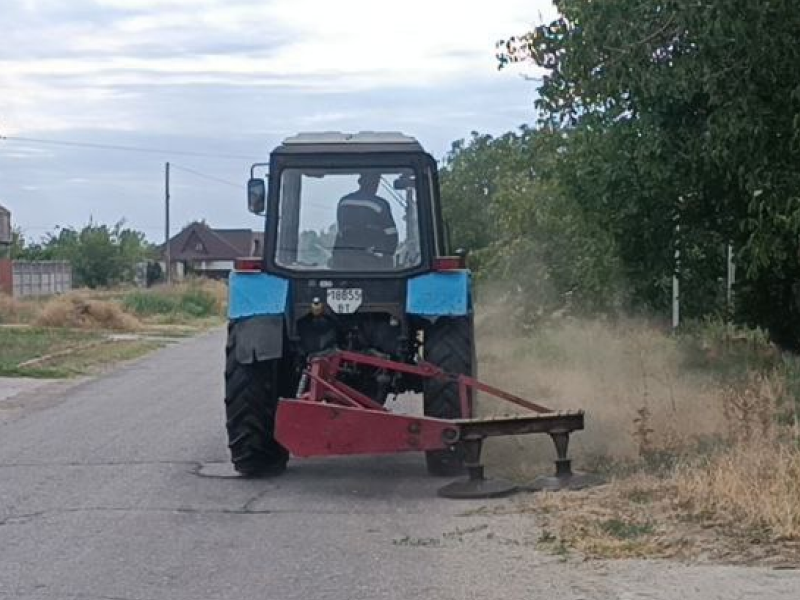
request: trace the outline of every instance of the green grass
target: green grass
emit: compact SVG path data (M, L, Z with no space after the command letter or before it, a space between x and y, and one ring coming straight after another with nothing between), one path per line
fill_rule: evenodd
M122 302L125 310L139 316L149 316L161 314L169 314L177 310L177 304L174 297L163 294L151 293L143 291L134 291L123 296Z
M102 339L102 335L96 332L81 331L49 328L0 328L0 375L20 375L20 369L16 366L21 363L44 355L83 345ZM40 371L46 372L50 369L43 368L31 369L31 373Z
M0 323L9 323L0 327L0 376L59 378L92 373L105 365L138 357L164 344L147 338L109 342L106 322L99 322L96 329L71 329L69 317L75 308L69 301L62 309L65 318L61 321L48 322L48 326L28 326L36 323L50 302L59 302L62 298L22 301L0 296ZM167 337L187 337L206 329L220 325L224 320L226 289L223 283L206 281L191 281L173 286L162 286L149 289L122 289L103 291L77 291L74 296L105 303L110 311L131 320L130 314L138 318L127 329ZM28 366L22 366L26 361L58 354Z
M75 375L83 375L93 373L105 366L138 358L154 350L164 346L164 343L145 339L114 341L95 346L55 359L53 363L56 369L70 376Z
M650 535L654 533L653 525L649 523L642 523L628 522L618 519L609 519L599 524L601 530L612 537L622 540L626 540L635 539L643 536Z
M99 332L93 332L54 328L0 328L0 376L47 378L62 378L91 373L103 365L138 357L162 345L151 340L128 340L116 342L103 342L105 335ZM21 363L40 357L60 352L66 350L73 351L27 367L19 367Z
M139 317L165 316L177 321L182 318L197 319L214 316L218 314L217 302L214 296L204 289L190 287L177 293L168 290L160 291L132 291L123 296L122 303L125 310Z

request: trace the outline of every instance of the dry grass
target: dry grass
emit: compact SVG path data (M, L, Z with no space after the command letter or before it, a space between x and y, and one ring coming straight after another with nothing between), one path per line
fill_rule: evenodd
M22 301L14 298L6 294L0 293L0 324L7 324L28 323L34 318L39 308L39 304L34 301Z
M612 479L608 485L580 492L539 494L521 499L516 511L535 514L551 546L575 550L589 558L673 558L798 567L800 559L800 451L790 445L737 445L708 457L689 458L667 476L657 476L641 472Z
M521 498L513 512L534 514L543 533L540 539L550 551L561 552L576 551L588 558L666 558L690 561L704 561L781 566L796 566L800 564L800 540L789 538L778 539L769 527L735 519L695 504L701 494L692 493L688 500L681 480L638 473L630 476L612 479L608 485L578 492L564 493L543 493ZM694 473L699 476L704 472L701 468Z
M226 314L228 303L228 287L224 282L217 280L204 279L200 281L201 289L203 290L214 298L218 315L223 316Z
M0 322L4 323L15 322L20 310L20 303L12 297L2 293L0 293Z
M190 280L182 284L145 289L133 288L119 288L104 290L76 290L61 296L19 300L0 294L0 368L0 374L7 376L62 377L91 372L99 366L137 356L156 347L160 344L146 339L126 341L108 339L107 332L134 332L172 337L185 337L219 324L226 307L227 287L220 281Z
M681 508L675 500L674 488L651 476L641 474L622 480L616 480L604 487L568 494L545 492L532 501L526 499L519 509L524 512L534 512L538 515L545 534L542 541L577 551L588 557L619 558L650 557L671 558L682 556L693 546L696 550L703 533L702 528L689 535L683 530L678 536L668 525L668 521L680 514ZM569 515L569 519L562 519L562 515Z
M676 497L685 503L690 512L697 515L713 515L727 523L765 530L770 541L800 540L800 450L795 446L754 439L747 443L739 444L724 452L719 453L701 462L688 461L679 465L671 479L675 483Z
M80 293L72 293L67 295L52 298L42 308L35 322L37 326L82 329L100 329L118 331L132 331L141 327L141 323L133 316L124 312L117 302L94 299Z
M64 295L43 299L16 299L0 294L0 324L29 324L38 326L123 331L147 329L169 325L182 325L193 326L193 330L218 324L219 318L225 315L227 304L227 287L223 282L199 279L170 286L159 286L147 289L129 288L102 290L79 289Z
M687 338L675 337L644 321L607 322L566 320L523 334L508 325L505 311L486 310L477 321L481 377L553 408L584 408L587 412L586 431L574 434L571 453L579 469L605 472L613 484L589 491L525 498L519 510L536 512L545 528L544 538L557 552L570 547L592 557L649 556L790 562L798 564L800 554L800 459L798 405L785 369L780 365L797 360L782 356L760 337L726 333L716 341L707 339L702 332ZM487 445L486 460L489 471L525 482L552 469L553 446L545 436L491 440ZM505 406L484 399L479 406L484 415L505 411Z
M480 374L481 378L555 409L583 408L586 412L586 430L572 437L572 456L581 467L595 469L607 463L634 460L648 449L681 447L721 435L727 426L717 383L707 374L685 372L683 354L677 341L650 324L640 321L612 324L594 321L566 321L524 335L503 329L502 316L490 313L481 315L477 322ZM549 439L526 438L493 440L488 446L487 455L490 465L508 475L526 479L549 467L552 451ZM506 405L484 400L480 405L484 415L507 411Z

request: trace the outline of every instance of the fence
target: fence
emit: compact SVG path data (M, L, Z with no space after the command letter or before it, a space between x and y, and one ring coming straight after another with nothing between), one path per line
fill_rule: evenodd
M5 258L0 258L0 293L4 293L10 295L13 293L13 275L12 260Z
M65 261L12 261L13 297L44 296L66 293L72 289L72 273L70 263Z

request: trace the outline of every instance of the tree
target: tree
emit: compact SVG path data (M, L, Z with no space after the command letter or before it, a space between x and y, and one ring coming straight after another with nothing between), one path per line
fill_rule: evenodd
M509 173L523 166L519 165L521 136L511 132L497 138L473 131L470 140L460 140L453 143L450 151L444 158L441 175L441 189L445 219L452 225L450 233L452 241L478 255L498 237L495 202L502 179Z
M739 288L740 316L749 322L768 326L779 341L795 345L800 337L800 312L794 288L800 274L800 89L800 48L796 42L800 13L790 0L699 2L695 0L593 2L589 0L564 0L556 2L561 18L500 44L500 65L526 60L546 69L537 104L541 127L567 133L571 140L560 159L558 180L568 184L577 202L603 214L616 239L628 274L645 276L654 291L673 274L673 248L680 247L683 255L681 274L692 310L696 315L716 309L724 246L732 242L743 279ZM638 289L640 300L655 297ZM564 178L572 172L574 184Z
M474 133L470 140L455 142L442 168L442 202L455 244L469 247L473 252L471 264L480 277L500 283L517 294L519 303L529 315L545 314L568 307L575 311L598 310L606 311L618 308L622 301L620 272L614 240L574 199L554 171L559 152L563 150L564 141L561 135L522 127L518 132L511 132L497 138Z
M66 260L71 263L75 280L78 285L92 287L104 287L134 280L136 264L153 257L155 249L147 243L144 234L124 226L123 220L110 227L90 221L86 226L79 230L71 228L62 228L55 234L48 234L42 243L28 244L20 233L14 252L14 258L26 260Z

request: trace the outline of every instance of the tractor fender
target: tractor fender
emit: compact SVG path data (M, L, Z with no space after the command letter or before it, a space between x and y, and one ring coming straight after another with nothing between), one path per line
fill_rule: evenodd
M233 350L236 361L241 364L248 364L281 358L283 354L284 332L284 320L282 315L278 316L258 316L231 322L228 335L228 344Z
M452 271L428 273L409 279L407 283L406 310L407 314L434 319L443 316L466 316L472 314L471 273L467 270L456 270Z
M282 357L284 338L284 318L288 301L289 289L289 282L285 279L261 272L232 271L229 277L229 291L228 314L230 322L228 345L233 345L235 358L240 364L250 364L256 361L264 361Z
M270 274L258 272L234 271L229 274L228 287L228 317L232 320L255 316L270 315L284 315L286 311L289 292L289 284L288 280Z

